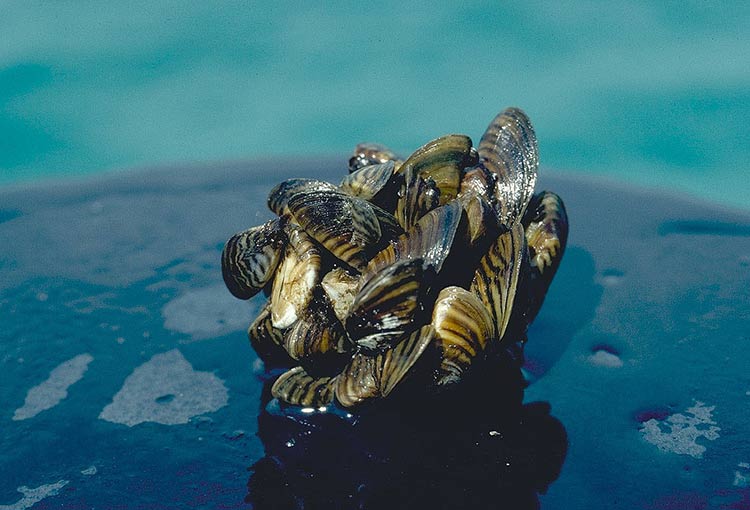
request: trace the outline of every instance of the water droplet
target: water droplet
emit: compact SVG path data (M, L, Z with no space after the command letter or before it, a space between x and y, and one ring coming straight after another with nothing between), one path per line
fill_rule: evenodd
M594 365L612 368L618 368L623 366L623 361L619 357L615 355L602 350L600 350L589 356L588 361Z
M608 269L602 272L601 281L602 285L609 287L615 286L620 284L625 274L621 271L616 269Z
M610 346L601 344L596 346L592 349L592 353L588 358L589 363L598 366L613 368L618 368L623 366L623 362L617 350Z

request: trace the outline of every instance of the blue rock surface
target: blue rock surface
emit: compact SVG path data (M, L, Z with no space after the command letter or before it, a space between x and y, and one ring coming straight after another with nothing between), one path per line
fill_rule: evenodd
M261 365L247 342L245 329L263 301L261 296L244 303L231 297L221 281L219 255L224 242L233 233L271 218L264 201L272 185L287 177L312 177L337 182L346 169L341 161L261 161L206 168L190 168L118 174L70 183L0 190L0 431L0 508L248 508L253 500L258 508L274 508L258 501L248 468L268 459L258 432L264 378ZM567 455L559 477L539 499L543 508L750 508L750 292L750 215L645 190L630 189L608 182L543 174L538 189L552 189L566 200L571 226L568 249L541 312L528 334L525 402L546 401L568 435ZM493 502L503 508L505 488L498 482ZM524 504L531 509L538 503L535 495Z

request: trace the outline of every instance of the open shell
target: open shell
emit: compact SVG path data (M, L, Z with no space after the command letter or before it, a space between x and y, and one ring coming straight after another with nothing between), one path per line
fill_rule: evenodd
M292 224L289 228L289 238L284 257L279 267L273 283L270 306L272 323L275 328L286 329L305 313L313 297L313 292L321 277L322 262L320 252L318 248L307 234Z

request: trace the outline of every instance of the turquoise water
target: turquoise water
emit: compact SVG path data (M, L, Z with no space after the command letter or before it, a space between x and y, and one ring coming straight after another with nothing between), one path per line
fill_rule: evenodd
M729 205L750 207L748 178L750 101L750 3L636 2L625 5L578 1L560 5L551 2L410 4L327 2L325 7L304 3L150 1L146 2L30 2L2 3L0 35L0 184L105 171L136 166L253 158L269 155L345 154L360 140L376 140L408 153L426 140L448 132L465 132L477 139L495 112L508 105L522 106L533 119L539 137L542 163L554 168L615 177L650 186L673 188Z

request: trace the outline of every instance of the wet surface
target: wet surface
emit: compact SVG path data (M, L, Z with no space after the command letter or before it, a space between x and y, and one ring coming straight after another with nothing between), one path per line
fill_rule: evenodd
M285 177L302 176L338 181L346 168L342 162L276 162L112 176L79 183L2 191L0 219L0 403L0 509L53 508L257 508L314 508L365 501L365 508L397 508L400 501L435 507L457 504L470 494L474 503L492 507L547 508L750 508L750 426L747 417L750 395L747 347L750 336L750 216L649 192L621 189L608 184L542 175L539 189L552 189L566 200L571 226L568 250L539 316L530 329L524 374L530 381L523 407L486 398L490 418L478 413L475 427L452 428L458 409L444 409L419 426L396 414L397 428L363 426L349 431L340 423L314 435L265 410L262 372L244 332L262 303L259 297L246 302L232 299L222 285L219 257L224 241L233 233L266 220L265 196L274 184ZM416 433L434 424L429 434Z

